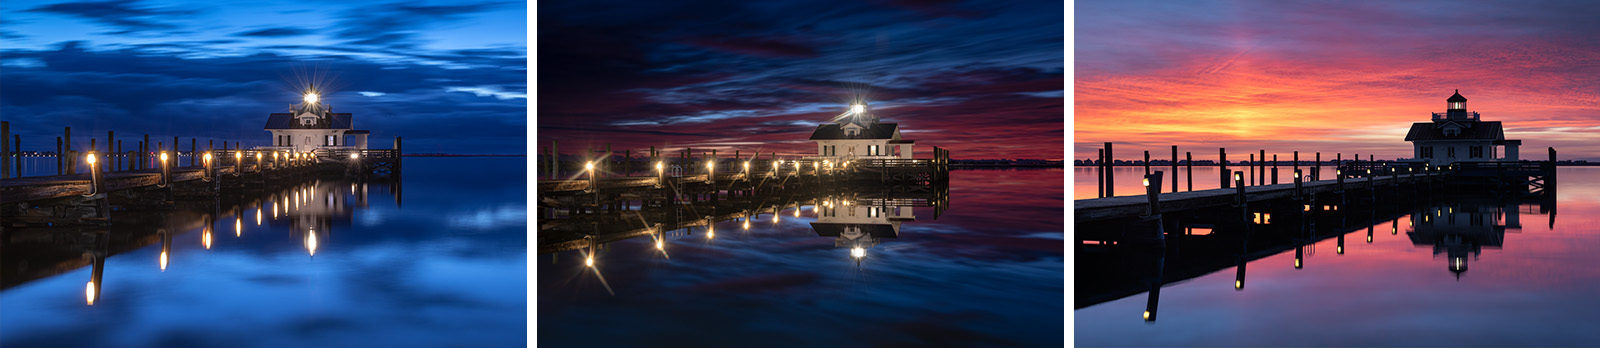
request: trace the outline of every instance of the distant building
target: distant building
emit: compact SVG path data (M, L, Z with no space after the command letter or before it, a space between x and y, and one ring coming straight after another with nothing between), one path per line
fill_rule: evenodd
M366 149L369 131L352 129L352 113L333 113L330 105L322 103L317 90L313 87L304 94L303 103L290 106L288 113L274 113L270 114L264 129L272 133L273 139L271 149L298 152L309 152L325 148ZM352 138L346 141L346 135Z
M839 161L858 159L912 159L914 140L903 140L898 125L894 123L880 123L879 118L863 103L850 106L850 110L832 119L833 123L819 125L810 138L818 147L817 155L806 159Z
M1412 125L1405 139L1414 144L1414 156L1411 161L1426 162L1432 165L1441 166L1461 162L1518 161L1518 149L1522 141L1505 139L1501 121L1482 121L1478 112L1467 112L1465 105L1466 99L1458 91L1447 99L1447 111L1443 113L1432 113L1432 122L1419 122ZM1504 157L1500 156L1500 147L1504 147Z

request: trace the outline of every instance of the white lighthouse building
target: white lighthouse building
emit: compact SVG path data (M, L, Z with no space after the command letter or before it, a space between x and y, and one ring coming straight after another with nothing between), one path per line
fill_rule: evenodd
M321 149L366 149L368 130L353 130L352 113L333 113L330 105L322 102L319 92L313 86L304 93L302 103L290 106L288 113L271 113L263 129L272 133L273 139L271 149L298 152L311 152Z
M810 138L818 145L817 155L805 159L826 160L836 163L843 161L858 159L912 159L914 141L902 139L900 130L896 123L880 123L878 117L863 103L851 105L850 109L832 119L832 123L819 125Z
M1518 149L1522 141L1505 139L1501 121L1482 121L1478 112L1468 112L1465 106L1466 99L1458 91L1447 99L1447 111L1443 113L1432 113L1432 122L1419 122L1412 125L1405 139L1414 145L1414 160L1440 166L1461 162L1518 161ZM1500 147L1505 148L1501 157Z

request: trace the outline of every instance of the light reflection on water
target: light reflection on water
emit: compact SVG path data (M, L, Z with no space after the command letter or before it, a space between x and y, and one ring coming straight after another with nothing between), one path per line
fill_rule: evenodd
M557 346L596 344L637 347L658 344L717 346L752 342L780 346L984 345L1019 346L1062 346L1062 219L1062 169L1050 170L953 170L949 209L934 219L933 207L899 207L864 204L848 195L807 198L796 202L770 202L741 216L678 230L649 231L636 237L571 251L538 254L539 344ZM628 327L626 335L609 334ZM694 334L711 328L716 334Z
M178 345L248 347L318 346L520 346L525 340L525 224L512 220L472 227L469 234L446 222L453 217L486 214L525 205L524 161L520 158L407 158L403 197L391 183L326 180L297 183L281 189L213 200L181 201L170 212L116 211L102 238L80 238L60 231L15 233L5 245L6 289L0 293L0 346L169 346ZM80 264L75 256L60 257L27 252L31 259L16 260L17 250L59 250L69 254L106 255ZM236 238L217 238L212 230L232 225ZM248 211L255 211L256 225L242 223ZM109 240L108 246L83 243ZM386 216L375 222L368 215Z
M1600 270L1590 266L1600 261L1590 246L1600 245L1600 228L1599 167L1562 167L1555 199L1530 201L1519 197L1461 193L1446 197L1421 196L1386 199L1386 207L1346 206L1344 211L1316 208L1314 212L1334 219L1322 221L1321 230L1347 231L1294 243L1280 231L1256 230L1244 250L1268 252L1271 245L1288 245L1286 250L1268 253L1246 263L1208 261L1208 255L1231 257L1237 252L1214 252L1221 245L1241 248L1223 227L1206 236L1181 236L1177 253L1167 253L1164 272L1105 266L1081 266L1091 258L1113 248L1089 244L1079 250L1078 292L1086 292L1086 267L1137 279L1166 278L1159 292L1159 319L1150 323L1138 317L1154 303L1147 289L1125 292L1128 296L1074 310L1076 344L1086 346L1255 346L1320 345L1477 346L1481 345L1600 346L1600 334L1586 328L1600 325L1589 310L1600 305ZM1273 223L1294 221L1282 212L1272 218ZM1120 259L1129 264L1152 262L1131 256ZM1095 183L1090 172L1087 191L1092 199ZM1081 175L1074 191L1081 196L1085 189ZM1189 268L1207 272L1182 275Z

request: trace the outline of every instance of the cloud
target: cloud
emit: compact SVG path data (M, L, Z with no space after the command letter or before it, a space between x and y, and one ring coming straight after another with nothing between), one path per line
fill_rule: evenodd
M310 30L300 28L282 27L277 28L269 28L237 33L233 34L234 36L257 37L287 37L307 35L311 34Z
M24 11L64 15L88 20L117 28L112 34L128 34L177 29L178 25L168 22L179 20L196 13L196 10L168 9L139 6L139 1L123 1L113 0L101 2L66 2L37 7Z
M455 5L427 5L395 2L352 8L341 12L339 21L333 26L340 29L334 33L335 37L349 40L350 44L361 45L406 47L415 44L420 31L446 24L465 20L476 14L491 11L510 4L510 2L489 2Z

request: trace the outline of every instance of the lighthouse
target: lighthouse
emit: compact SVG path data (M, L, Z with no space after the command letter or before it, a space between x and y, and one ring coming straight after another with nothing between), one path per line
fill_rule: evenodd
M1466 105L1467 99L1457 91L1447 99L1447 109L1444 113L1433 112L1431 122L1418 122L1413 124L1404 140L1414 143L1414 161L1425 162L1434 166L1444 166L1460 162L1518 161L1518 148L1521 144L1521 140L1509 140L1505 139L1501 121L1482 121L1480 113L1468 111Z
M302 91L301 103L290 105L288 113L271 113L263 130L271 132L273 137L270 149L297 152L313 152L320 149L367 149L366 138L370 131L352 129L352 113L334 113L330 104L326 103L323 93L313 85ZM352 138L346 141L346 135Z

